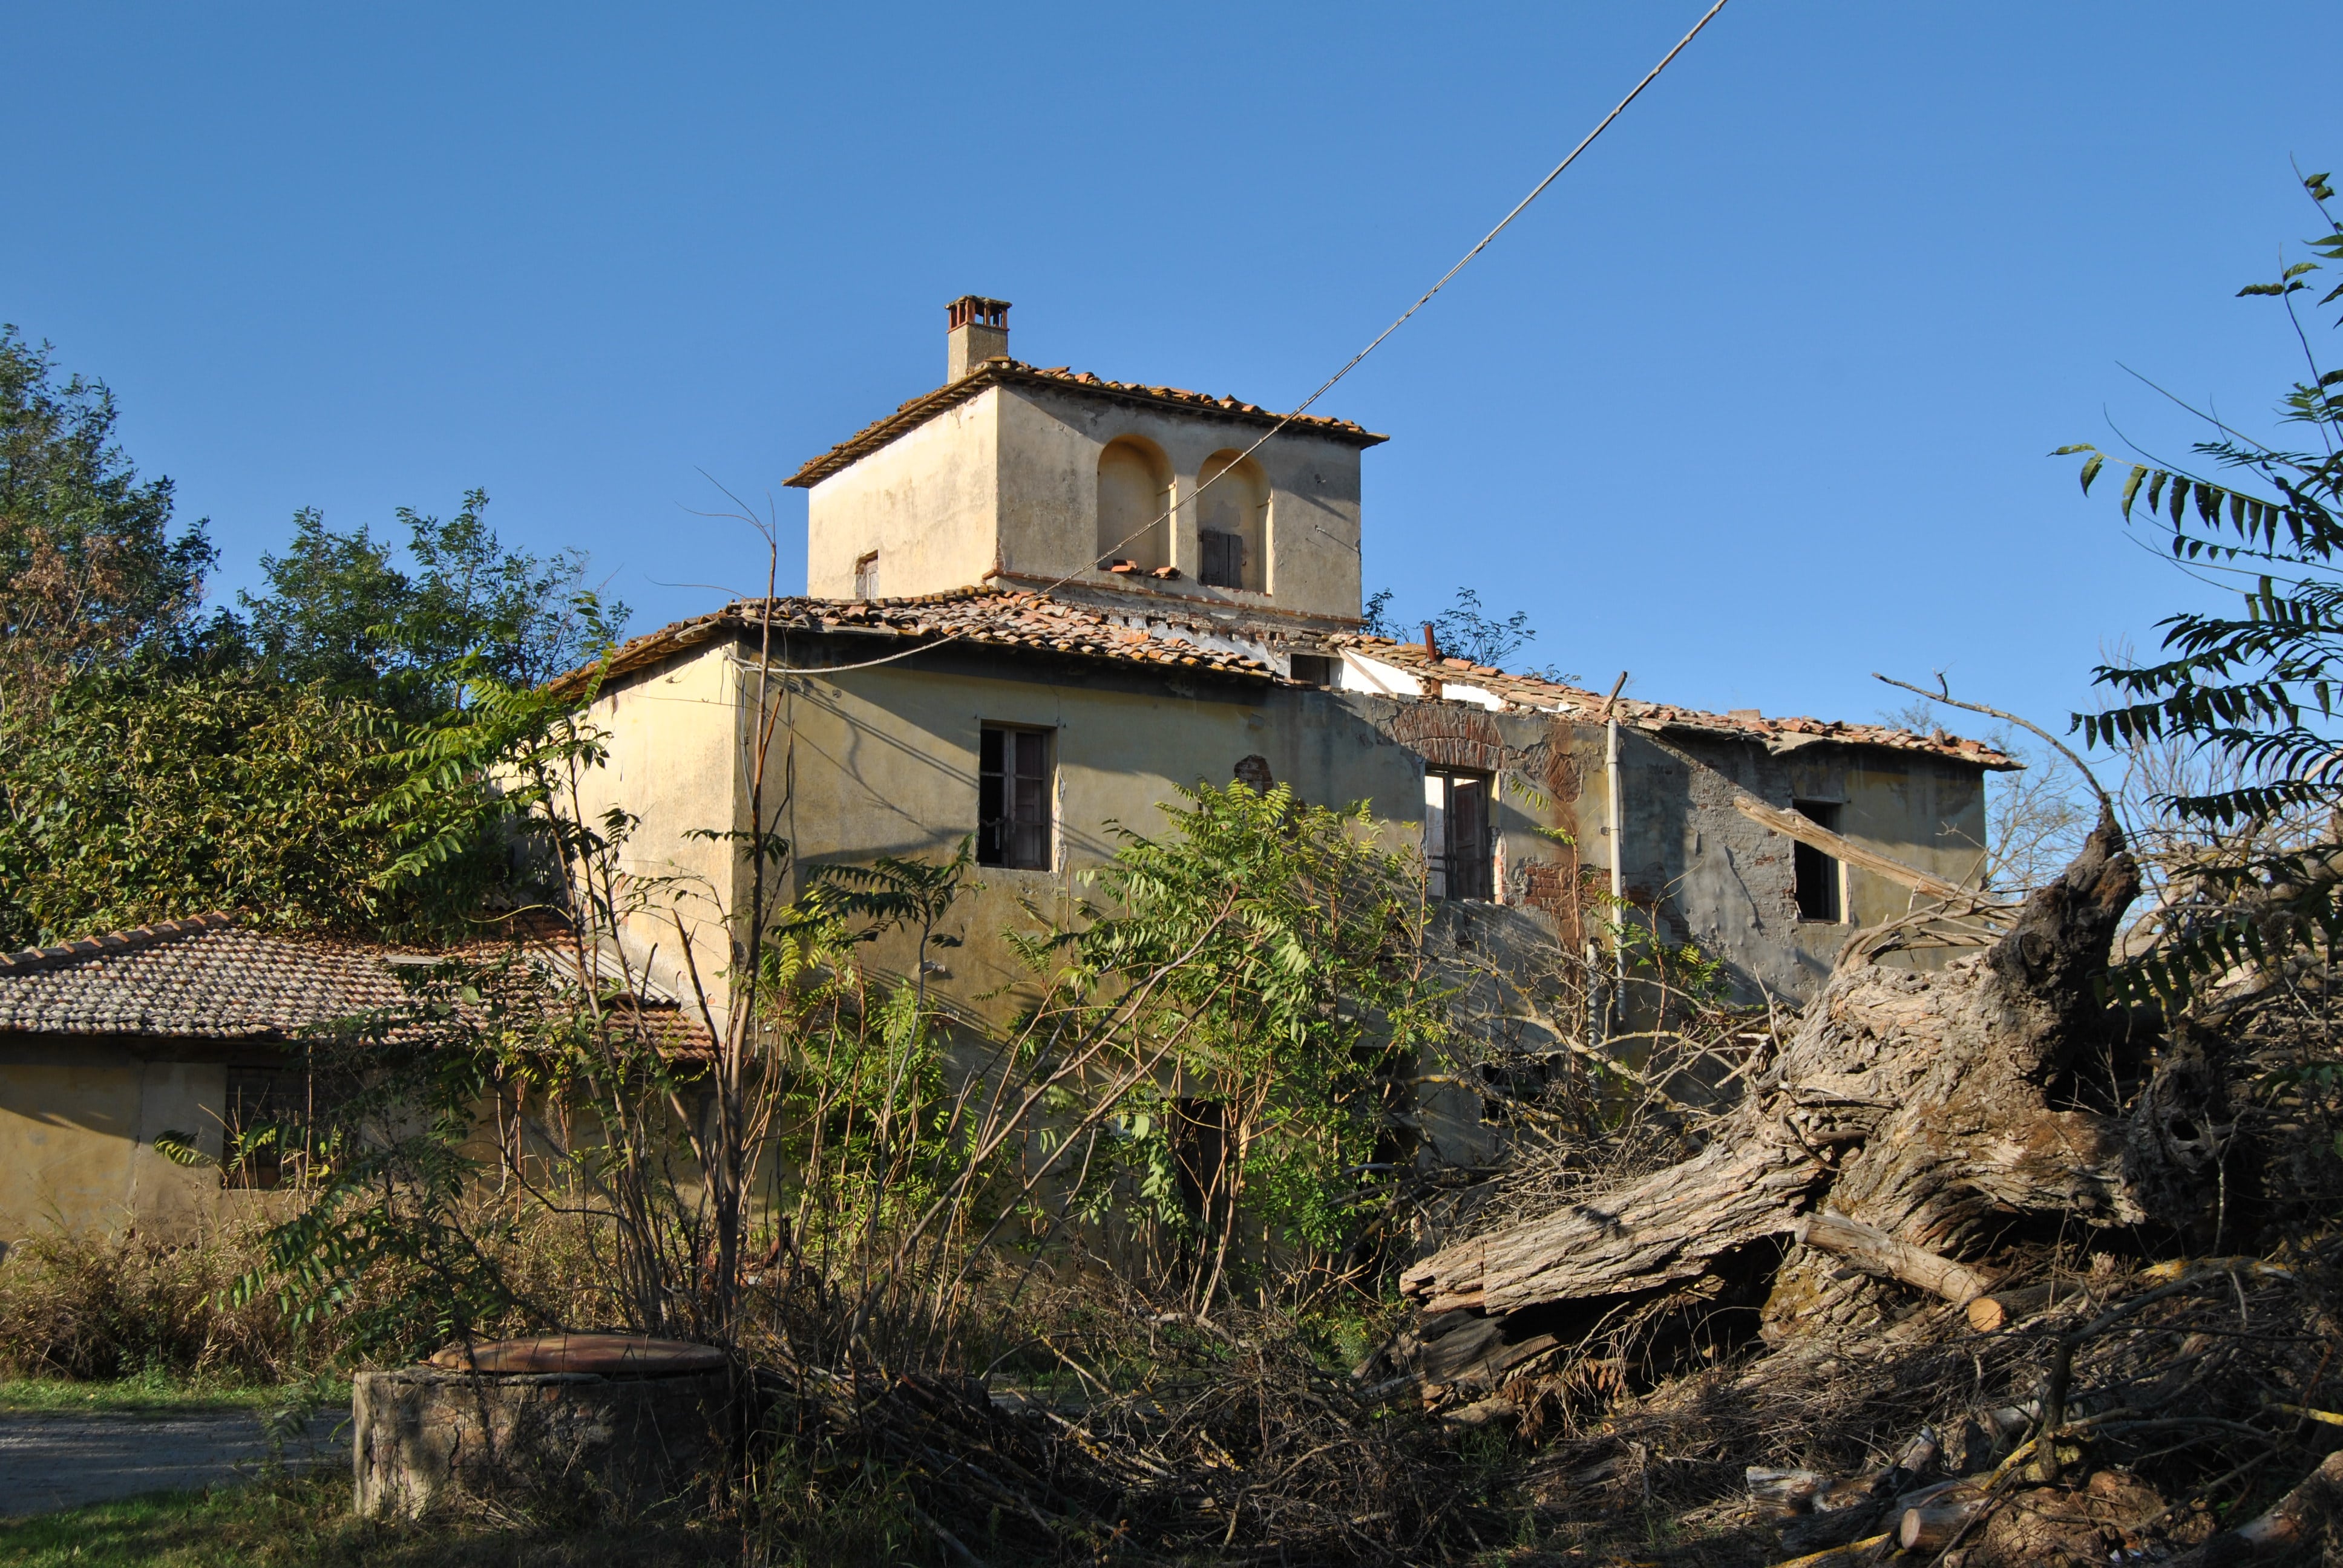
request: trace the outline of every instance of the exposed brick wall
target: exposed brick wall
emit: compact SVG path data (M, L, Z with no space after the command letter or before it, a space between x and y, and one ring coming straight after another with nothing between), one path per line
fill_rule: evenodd
M1431 702L1403 706L1392 719L1386 730L1392 739L1420 754L1432 765L1495 772L1506 765L1506 751L1495 717L1485 710L1459 704Z
M1574 952L1584 940L1584 923L1579 889L1580 879L1574 857L1566 863L1544 860L1526 860L1521 865L1522 901L1545 913L1556 925L1559 941L1569 950Z

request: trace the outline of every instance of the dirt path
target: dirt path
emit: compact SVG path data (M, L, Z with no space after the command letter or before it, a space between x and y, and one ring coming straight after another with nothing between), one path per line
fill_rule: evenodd
M161 1490L187 1489L251 1479L269 1458L269 1448L257 1416L246 1411L214 1412L0 1414L0 1516L45 1513ZM327 1412L315 1418L305 1433L287 1442L284 1458L288 1466L348 1462L347 1412Z

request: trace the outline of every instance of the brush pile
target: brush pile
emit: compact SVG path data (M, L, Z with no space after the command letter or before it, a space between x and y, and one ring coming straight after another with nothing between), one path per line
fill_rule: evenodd
M1536 1211L1509 1193L1503 1221L1440 1248L1403 1276L1421 1314L1363 1373L1413 1379L1426 1405L1455 1422L1501 1425L1534 1450L1523 1488L1551 1543L1689 1563L1914 1562L1970 1564L2263 1561L2322 1534L2343 1467L2326 1456L2343 1438L2343 1238L2332 1227L2343 1193L2343 1059L2323 967L2304 963L2234 979L2177 1023L2104 1004L2092 986L2137 877L2110 819L2060 879L2000 917L1986 950L1933 973L1869 962L1857 943L1786 1041L1750 1072L1745 1100L1687 1133L1680 1160L1612 1179L1578 1170Z
M1232 1317L1159 1338L1155 1363L1143 1389L1042 1402L941 1376L844 1376L818 1368L772 1369L763 1375L768 1431L826 1469L883 1473L909 1496L914 1519L951 1560L966 1564L1095 1562L1270 1561L1289 1563L1396 1563L1450 1559L1505 1531L1494 1503L1511 1466L1502 1443L1461 1449L1444 1426L1319 1365L1278 1320Z

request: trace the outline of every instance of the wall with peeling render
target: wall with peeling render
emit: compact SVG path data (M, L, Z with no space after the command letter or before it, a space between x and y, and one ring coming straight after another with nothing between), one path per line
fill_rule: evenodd
M1449 907L1439 923L1440 940L1510 974L1600 938L1611 862L1604 727L1554 715L951 646L875 668L790 675L766 775L788 782L789 809L777 825L803 863L862 862L880 855L948 855L976 829L978 737L986 721L1048 728L1056 733L1056 864L1045 870L981 869L982 889L954 909L936 992L974 1014L1011 1010L1024 972L1008 937L1091 892L1089 875L1112 856L1123 830L1154 834L1182 785L1226 783L1248 757L1313 804L1366 803L1388 842L1421 847L1426 766L1464 767L1494 774L1498 902ZM1691 941L1725 960L1737 1000L1802 1002L1817 990L1848 933L1907 908L1906 890L1867 872L1847 871L1845 923L1798 920L1790 842L1735 810L1728 779L1767 801L1839 800L1845 836L1951 881L1975 881L1984 833L1982 773L1955 761L1818 741L1793 750L1671 733L1667 743L1705 766L1694 768L1631 727L1624 730L1621 770L1626 898L1670 943ZM713 645L611 686L594 715L612 734L612 765L591 783L593 807L620 806L642 818L624 852L629 874L642 879L689 871L739 904L745 892L718 848L685 837L696 827L746 827L740 803L754 756L741 653ZM1453 1087L1427 1097L1427 1133L1453 1159L1483 1153L1476 1097ZM722 946L701 934L702 975L721 971ZM816 665L833 653L800 647L794 659ZM841 643L834 658L848 663L865 650ZM881 944L880 963L911 960Z
M1975 886L1982 870L1985 828L1983 774L1976 768L1924 756L1819 742L1782 754L1753 743L1672 736L1668 744L1705 765L1696 769L1631 729L1622 734L1625 895L1673 942L1692 941L1728 960L1741 1000L1772 997L1800 1004L1820 989L1847 936L1861 927L1894 918L1913 907L1911 890L1868 871L1842 867L1844 920L1831 922L1802 920L1795 895L1792 842L1735 810L1728 781L1779 807L1804 800L1841 802L1840 833L1859 844L1952 882Z

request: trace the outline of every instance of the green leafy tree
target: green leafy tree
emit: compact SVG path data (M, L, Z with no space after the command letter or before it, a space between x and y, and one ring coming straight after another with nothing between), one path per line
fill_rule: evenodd
M262 557L266 592L240 595L256 658L276 678L294 684L322 680L338 691L362 692L414 717L459 703L468 677L483 673L511 686L536 685L587 662L596 648L617 634L628 616L624 605L602 601L586 588L584 554L568 549L545 558L504 547L484 518L488 497L476 488L447 520L403 508L396 515L407 536L403 565L397 547L365 528L337 532L313 508L296 514L294 539L284 552Z
M209 676L116 671L85 678L59 693L37 746L15 753L4 766L9 819L0 823L0 922L11 942L51 940L217 908L241 909L266 924L350 930L405 923L383 880L396 855L387 837L351 831L348 822L399 783L390 714L314 687L285 687L245 672Z
M404 660L395 644L398 623L411 590L406 576L394 565L396 547L376 538L363 525L350 533L332 531L316 508L304 508L294 517L294 538L283 552L263 554L260 565L269 588L261 595L239 592L255 662L278 681L295 685L318 681L344 691L370 691Z
M2095 678L2117 700L2074 721L2090 742L2129 749L2173 745L2212 764L2196 774L2201 787L2165 793L2160 803L2198 835L2198 854L2165 892L2162 943L2127 979L2170 1000L2184 999L2206 975L2335 940L2343 871L2330 815L2343 805L2343 741L2335 713L2343 648L2343 372L2325 367L2302 309L2310 275L2343 259L2343 223L2333 217L2328 176L2316 174L2303 182L2327 229L2308 244L2313 256L2238 292L2282 307L2307 368L2278 406L2282 432L2259 439L2204 414L2210 434L2194 446L2194 463L2124 463L2119 504L2126 522L2165 530L2171 558L2197 578L2237 585L2235 610L2176 613L2161 622L2163 658L2099 667ZM2083 455L2080 480L2087 494L2110 464L2098 447L2077 444L2056 455ZM2340 285L2316 301L2319 309L2343 299Z
M106 386L74 376L59 381L49 346L27 344L13 326L0 326L0 724L38 716L39 705L64 679L138 650L173 644L196 633L205 575L216 558L201 520L172 532L172 484L165 477L143 481L114 439L118 409Z
M1201 1245L1190 1288L1199 1305L1208 1304L1232 1266L1260 1266L1278 1252L1288 1261L1338 1263L1368 1225L1393 1163L1386 1147L1420 1052L1442 1038L1444 993L1429 970L1423 941L1427 913L1419 863L1380 846L1368 809L1300 806L1283 785L1262 794L1238 783L1183 790L1160 839L1130 832L1099 882L1111 901L1087 909L1087 923L1068 939L1088 1007L1116 1018L1134 1084L1104 1151L1132 1174L1166 1224L1190 1231Z
M474 490L447 519L401 509L404 553L361 529L337 533L314 510L297 515L289 548L264 558L266 591L240 597L248 622L225 611L201 618L202 579L214 557L199 523L173 536L169 481L143 481L113 440L116 407L103 385L56 376L48 352L0 327L0 941L53 940L138 921L232 907L271 925L349 931L442 931L535 866L513 831L531 809L527 789L498 769L551 734L573 705L534 689L616 638L625 612L586 591L578 552L544 558L504 547L484 520L485 495Z

